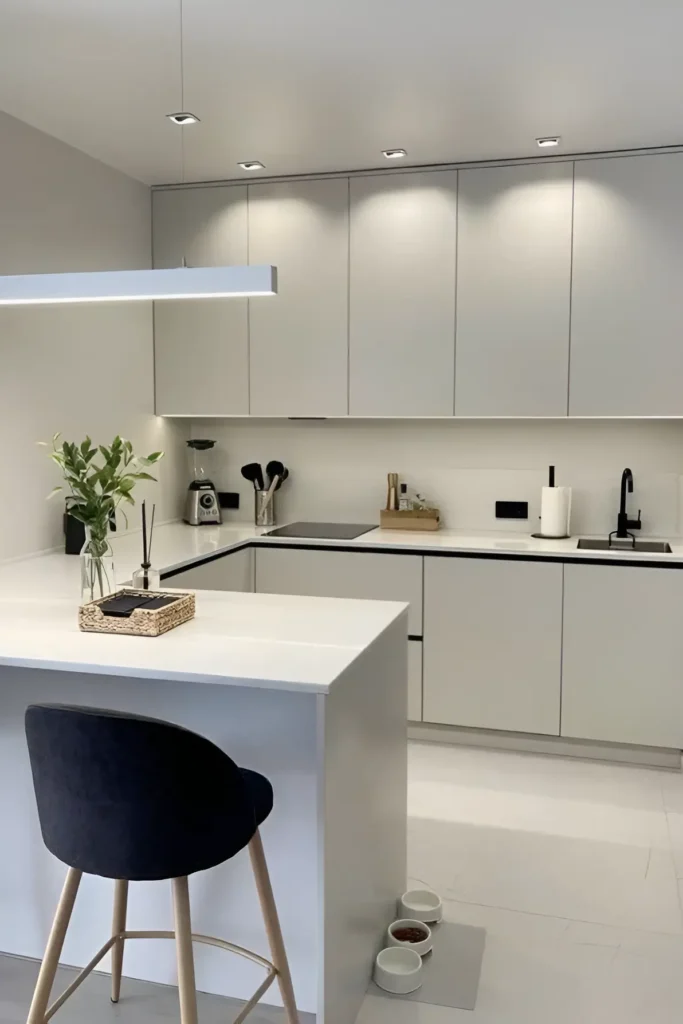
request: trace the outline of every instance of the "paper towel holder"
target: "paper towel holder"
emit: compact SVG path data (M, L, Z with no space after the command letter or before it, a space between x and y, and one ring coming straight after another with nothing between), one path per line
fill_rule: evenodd
M533 539L561 540L570 539L571 534L567 533L563 535L553 534L544 534L541 532L536 532L531 535ZM555 465L550 465L548 469L548 487L554 489L556 485L555 480ZM571 490L570 492L570 507L571 505ZM541 516L539 516L539 521L543 520ZM567 521L569 517L569 511L567 514Z

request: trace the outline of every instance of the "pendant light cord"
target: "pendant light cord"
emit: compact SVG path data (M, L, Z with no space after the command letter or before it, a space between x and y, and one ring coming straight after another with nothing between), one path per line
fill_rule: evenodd
M179 45L180 67L180 91L181 95L180 110L185 111L184 50L184 13L183 0L179 0ZM180 125L180 132L181 170L181 183L185 184L185 139L184 126Z
M180 68L180 93L181 97L180 110L185 111L184 50L184 15L183 0L179 0L179 46ZM187 256L185 247L187 235L187 213L184 190L181 194L183 230L183 252L181 265L183 268L187 267ZM185 127L180 125L180 152L181 174L181 185L185 185Z

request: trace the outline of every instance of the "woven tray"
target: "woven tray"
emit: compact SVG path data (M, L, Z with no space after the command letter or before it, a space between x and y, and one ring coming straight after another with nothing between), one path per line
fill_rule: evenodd
M99 609L100 604L114 596L134 595L139 596L141 591L123 587L113 595L98 599L79 608L79 626L82 631L134 635L152 637L158 636L193 618L195 614L195 594L159 591L149 591L149 596L166 596L179 598L173 604L156 610L135 609L129 617L105 616Z
M422 509L401 511L384 509L380 511L380 527L384 529L422 531L434 531L440 528L440 513L438 509L431 509Z

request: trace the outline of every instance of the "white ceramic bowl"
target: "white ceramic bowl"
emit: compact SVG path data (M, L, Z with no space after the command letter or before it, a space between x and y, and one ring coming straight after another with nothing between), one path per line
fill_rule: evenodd
M432 891L424 889L408 890L398 901L398 911L399 915L426 923L437 923L441 921L443 916L443 906L440 897Z
M376 957L374 972L374 980L379 987L393 994L407 994L416 990L421 986L423 966L421 956L414 951L403 946L393 946L382 950Z
M429 927L426 923L413 919L400 919L392 923L387 930L387 939L388 945L413 950L422 956L431 951L433 943L432 933ZM402 928L417 928L426 933L426 938L420 942L414 942L404 941L396 937L395 932Z

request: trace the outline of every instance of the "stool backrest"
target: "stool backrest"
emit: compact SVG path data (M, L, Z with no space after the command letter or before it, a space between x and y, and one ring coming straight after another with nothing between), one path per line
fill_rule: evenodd
M47 848L64 863L89 873L130 880L179 877L218 863L217 848L222 860L234 855L255 830L254 814L240 770L224 752L207 739L178 726L158 720L96 708L58 705L33 705L26 711L26 731L42 834Z

